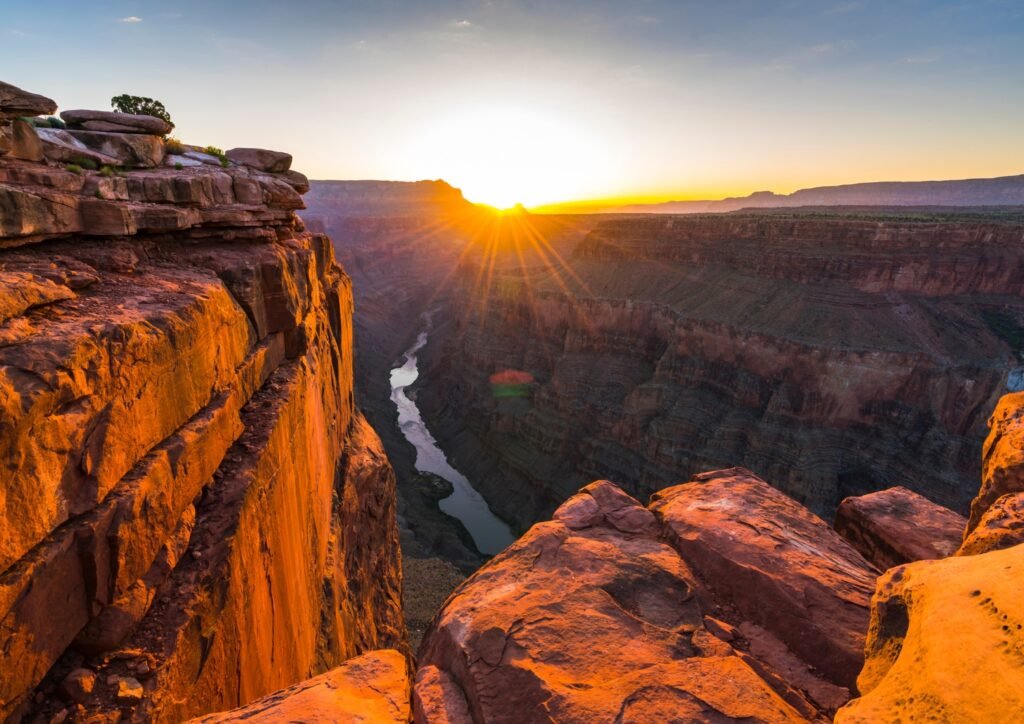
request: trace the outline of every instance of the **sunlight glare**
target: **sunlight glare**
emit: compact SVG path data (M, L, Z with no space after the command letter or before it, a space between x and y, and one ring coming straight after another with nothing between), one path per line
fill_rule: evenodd
M461 188L469 200L506 210L520 203L528 207L573 198L584 198L607 186L610 179L609 158L585 129L574 126L553 115L511 106L490 106L458 111L437 119L428 125L424 134L411 142L409 151L419 167L437 169L436 174Z

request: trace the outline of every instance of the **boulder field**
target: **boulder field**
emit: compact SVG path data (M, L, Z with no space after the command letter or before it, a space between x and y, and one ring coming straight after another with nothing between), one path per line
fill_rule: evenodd
M978 492L967 520L902 486L844 499L833 525L744 467L701 472L655 490L645 504L608 479L585 484L457 587L428 624L414 657L405 632L395 478L377 435L354 403L352 286L325 235L307 232L296 215L304 183L286 155L252 148L216 155L188 145L169 163L159 121L90 111L66 112L68 141L50 142L36 116L57 110L49 99L0 83L0 718L12 722L490 722L747 722L1014 721L1024 717L1024 457L1021 452L1024 392L993 400ZM123 142L87 145L84 133L144 137L161 164L139 169ZM1001 299L999 270L990 280L967 262L941 283L972 286ZM65 144L118 160L117 167L95 171L65 158ZM984 407L1005 371L962 397ZM862 279L854 266L839 266L857 284L901 286L899 278ZM633 341L606 336L624 349Z

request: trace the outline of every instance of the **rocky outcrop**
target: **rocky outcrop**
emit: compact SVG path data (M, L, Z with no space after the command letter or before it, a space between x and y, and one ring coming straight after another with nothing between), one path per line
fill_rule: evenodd
M992 504L1004 495L1024 492L1024 392L1015 392L1001 398L989 421L989 432L984 444L981 487L971 506L967 532L973 531Z
M227 151L224 155L234 163L270 173L283 173L289 171L293 159L290 154L263 149L251 148L235 148Z
M915 561L945 558L955 553L961 544L966 520L961 516L905 488L897 487L862 496L847 498L839 505L834 524L836 531L848 541L868 560L883 571L901 564Z
M198 724L216 724L230 722L249 722L253 724L283 723L300 721L312 724L355 724L359 722L371 722L375 724L405 724L411 719L410 684L405 656L395 650L381 650L359 656L326 673L273 693L239 709L192 720Z
M538 524L464 583L446 603L421 645L413 696L417 722L560 722L757 719L763 721L817 721L845 702L860 665L873 569L822 521L745 471L729 469L661 492L647 509L608 481L594 482L564 503L551 521Z
M0 567L0 717L56 717L61 720L176 720L240 705L374 648L405 647L400 598L401 560L395 523L395 481L381 444L353 402L352 282L336 264L329 238L305 232L292 211L303 203L291 185L275 176L236 166L97 173L1 157L0 167L0 247L0 281Z
M1024 545L979 555L913 563L890 570L880 580L872 601L871 623L868 633L865 667L857 682L862 696L843 708L835 719L840 723L891 721L949 721L982 722L1015 720L1024 709L1024 600L1019 593L1024 575Z
M61 112L60 116L66 123L68 127L94 131L118 133L165 135L173 131L173 125L164 119L153 116L94 110L67 110Z
M955 511L964 513L975 489L985 422L1018 365L1024 316L1018 283L1024 271L1021 224L948 217L907 221L883 214L861 218L806 214L791 217L753 215L615 219L600 223L568 257L505 272L471 264L458 273L450 323L423 350L418 402L429 426L456 466L479 485L495 512L522 527L545 516L580 485L599 476L620 481L629 491L643 496L702 470L737 465L747 467L817 513L830 518L842 499L900 485ZM534 381L521 397L498 396L490 377L507 370L526 372Z
M976 526L966 534L957 555L972 555L1011 547L1024 543L1024 493L1005 495L995 500L981 516Z

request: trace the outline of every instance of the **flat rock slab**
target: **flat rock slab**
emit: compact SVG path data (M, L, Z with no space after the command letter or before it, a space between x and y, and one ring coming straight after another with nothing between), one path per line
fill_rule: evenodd
M0 81L0 116L10 117L25 116L34 116L55 113L57 106L54 101L44 96L28 92L10 84Z
M671 542L710 589L719 605L731 606L743 617L777 637L832 682L853 689L863 658L864 634L868 619L868 605L876 576L875 570L822 520L745 469L737 468L696 475L693 482L663 490L652 496L651 509L662 523Z
M234 148L226 152L227 158L233 162L263 171L275 173L283 173L290 169L292 161L292 156L286 153L256 148Z
M839 505L834 526L837 532L850 543L868 560L882 571L908 562L943 558L954 554L960 546L967 521L964 517L906 488L895 487L865 495L847 498Z
M312 724L371 722L375 724L406 724L410 719L410 685L405 657L397 651L387 649L370 652L349 660L328 672L266 696L238 709L190 720L198 724L210 724L232 722L246 722L250 724L284 724L288 722L306 722Z
M160 135L165 135L173 129L173 125L160 118L152 116L93 110L69 110L61 112L60 116L70 127L89 130L128 133L138 133Z

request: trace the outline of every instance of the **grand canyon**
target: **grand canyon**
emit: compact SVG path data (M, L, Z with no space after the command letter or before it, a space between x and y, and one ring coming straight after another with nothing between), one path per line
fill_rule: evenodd
M1024 174L1004 71L1018 67L1020 14L1001 4L911 9L860 3L794 8L701 7L653 1L638 9L504 3L286 8L254 1L246 17L211 4L199 33L195 6L91 8L60 1L44 32L91 29L97 65L126 50L182 48L163 69L116 60L107 78L39 54L14 54L44 33L40 9L17 8L0 32L0 500L0 720L10 723L305 722L460 724L727 722L1012 722L1024 719ZM929 116L936 81L980 101ZM918 30L974 60L954 66ZM155 88L164 101L123 93L132 84Z

